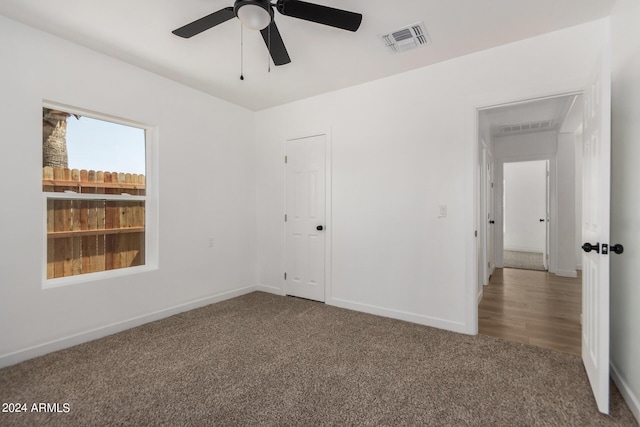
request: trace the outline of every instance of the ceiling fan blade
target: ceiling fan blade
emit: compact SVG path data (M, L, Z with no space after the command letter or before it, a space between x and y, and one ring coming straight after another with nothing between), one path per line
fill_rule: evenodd
M278 66L287 64L291 62L291 60L284 44L284 42L274 21L272 20L270 25L260 31L267 47L270 51L271 56L275 65Z
M362 14L352 12L297 0L278 0L276 6L278 10L281 14L338 28L355 32L360 26L362 19Z
M175 30L171 33L184 38L189 38L231 19L235 17L233 7L227 7L197 20Z

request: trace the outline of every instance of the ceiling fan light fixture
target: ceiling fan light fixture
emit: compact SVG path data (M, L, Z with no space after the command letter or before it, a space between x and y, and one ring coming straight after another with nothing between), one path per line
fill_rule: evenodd
M234 6L235 14L245 27L255 30L261 30L267 27L272 22L272 11L268 2L263 0L237 0Z

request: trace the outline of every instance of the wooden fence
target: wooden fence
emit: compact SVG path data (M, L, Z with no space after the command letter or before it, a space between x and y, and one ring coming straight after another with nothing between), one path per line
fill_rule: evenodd
M145 175L44 167L43 172L43 191L50 192L72 191L81 194L96 194L96 199L47 199L47 278L56 278L141 265L145 263L145 201L111 200L100 199L100 194L118 194L145 195Z

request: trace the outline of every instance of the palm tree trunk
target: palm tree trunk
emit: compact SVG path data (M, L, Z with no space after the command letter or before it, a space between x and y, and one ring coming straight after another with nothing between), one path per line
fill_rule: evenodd
M66 140L67 119L71 114L65 112L43 108L43 166L68 168L68 158Z

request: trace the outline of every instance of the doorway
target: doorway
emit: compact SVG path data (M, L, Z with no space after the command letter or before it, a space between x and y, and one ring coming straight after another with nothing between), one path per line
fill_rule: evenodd
M330 189L327 163L331 160L328 155L326 134L287 140L285 162L286 172L285 255L285 293L289 295L317 301L324 302L326 297L327 261L327 249L331 247L327 243L328 222L327 207L328 193Z
M581 93L564 95L520 102L479 110L479 165L486 158L483 149L491 154L494 188L493 203L486 192L480 191L478 208L480 225L488 218L479 216L491 211L494 227L487 230L479 249L493 242L479 258L478 262L486 262L488 252L493 255L496 269L488 282L479 292L479 333L492 335L576 354L580 346L581 283L576 269L579 263L575 248L579 238L576 234L577 213L581 208L576 194L579 190L576 175L581 127L582 106ZM520 252L535 258L535 264L514 265L510 256L514 252ZM480 183L484 183L484 176L480 176Z
M549 160L504 163L503 182L503 268L511 268L546 271L548 267L548 251L549 189Z

